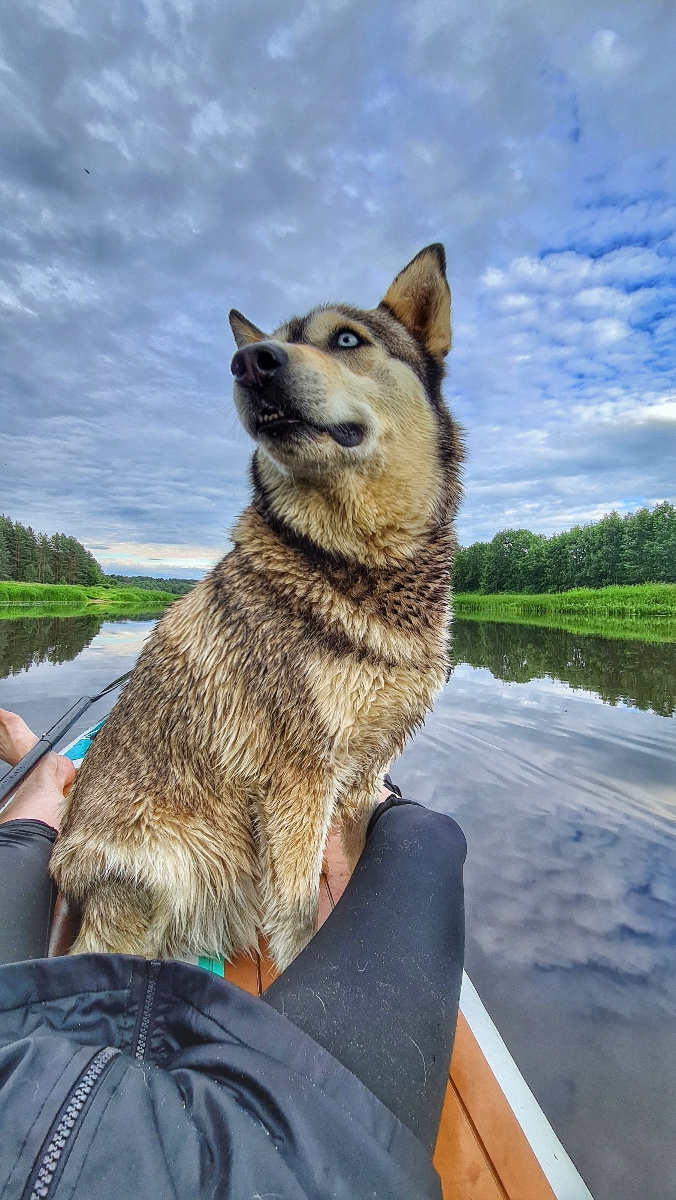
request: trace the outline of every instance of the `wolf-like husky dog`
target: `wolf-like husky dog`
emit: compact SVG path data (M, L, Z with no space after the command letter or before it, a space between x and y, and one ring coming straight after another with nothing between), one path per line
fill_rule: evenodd
M52 859L52 872L62 895L82 916L73 952L126 952L151 957L233 956L256 946L261 931L280 970L294 958L314 933L323 853L331 824L338 828L349 865L355 865L387 762L422 720L446 677L450 579L454 547L453 520L459 496L460 435L441 397L444 358L451 347L450 300L442 245L430 245L397 276L379 306L367 311L341 305L320 307L266 335L233 309L229 317L238 349L232 361L235 403L242 423L256 443L251 469L253 499L233 530L234 547L207 577L163 615L140 655L134 673L79 773Z

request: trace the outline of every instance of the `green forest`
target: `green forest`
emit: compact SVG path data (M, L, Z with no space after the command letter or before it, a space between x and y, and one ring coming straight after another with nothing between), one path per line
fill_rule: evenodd
M104 575L104 580L112 586L121 587L131 587L142 590L151 591L163 591L178 596L185 594L193 588L198 581L193 579L161 578L141 576L126 576L114 574Z
M50 535L34 532L32 528L13 521L5 515L0 515L0 581L48 584L65 584L88 587L132 588L144 591L167 592L175 596L184 594L194 586L196 580L176 579L161 579L143 576L106 575L93 555L75 538L62 533Z
M105 585L106 577L93 555L76 539L61 533L50 535L35 532L31 529L0 514L0 580L39 583L61 583L84 586Z
M651 510L646 507L622 517L614 511L594 523L575 528L549 538L526 530L503 530L489 542L478 542L457 551L453 572L453 589L459 593L558 593L577 588L601 588L613 585L633 585L676 582L676 507L665 501Z

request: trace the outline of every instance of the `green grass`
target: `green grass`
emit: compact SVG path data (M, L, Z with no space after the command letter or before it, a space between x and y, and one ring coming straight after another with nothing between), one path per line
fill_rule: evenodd
M634 587L617 586L600 589L577 589L563 593L485 595L480 593L453 594L453 609L456 616L463 619L507 622L625 639L631 638L649 642L676 642L676 584L648 584ZM170 593L127 587L116 588L5 582L0 580L0 619L34 616L78 616L85 613L118 614L160 611L177 598Z
M34 615L73 616L85 613L118 613L146 611L160 611L178 597L165 591L152 591L125 586L117 588L99 587L86 587L62 584L21 583L0 581L0 619Z
M453 612L458 618L534 625L542 627L625 639L629 638L653 642L676 642L676 584L647 584L638 586L613 586L600 589L576 589L564 593L527 595L523 594L500 594L486 595L479 593L453 594Z

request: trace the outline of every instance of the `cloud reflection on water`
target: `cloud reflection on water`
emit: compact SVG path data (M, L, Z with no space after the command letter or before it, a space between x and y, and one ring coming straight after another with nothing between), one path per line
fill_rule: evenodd
M405 793L455 816L467 834L467 968L527 1079L598 1200L661 1200L675 1196L671 1151L676 1135L676 1091L673 1068L676 1040L676 721L620 703L612 706L589 693L546 677L521 684L498 679L487 669L458 664L423 731L407 749L393 773Z

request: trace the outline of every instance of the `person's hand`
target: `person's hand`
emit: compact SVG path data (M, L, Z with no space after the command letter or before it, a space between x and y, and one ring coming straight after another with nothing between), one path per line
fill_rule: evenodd
M13 767L27 754L39 740L18 714L0 708L0 758Z
M40 820L58 831L63 811L64 794L71 788L76 776L76 771L70 759L50 752L37 764L19 787L12 798L0 814L0 823L16 820Z

